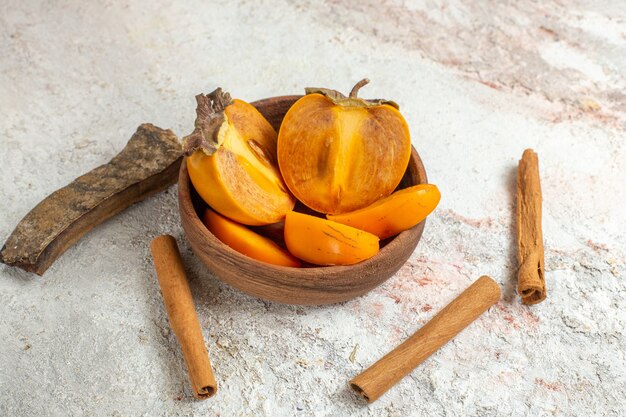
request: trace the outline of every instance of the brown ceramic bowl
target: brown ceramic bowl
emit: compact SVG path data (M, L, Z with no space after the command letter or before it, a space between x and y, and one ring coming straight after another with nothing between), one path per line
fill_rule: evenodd
M242 291L265 300L289 304L314 305L335 303L348 300L364 294L387 280L402 266L412 253L420 239L425 225L424 221L392 238L381 241L381 250L376 256L355 265L300 268L293 268L272 265L255 260L237 252L221 242L203 224L199 215L206 206L195 192L189 178L184 160L180 170L178 186L179 208L183 228L193 251L215 276L230 285ZM265 99L252 103L277 130L286 112L300 96L282 96ZM411 159L399 189L427 182L426 172L416 150L412 149Z

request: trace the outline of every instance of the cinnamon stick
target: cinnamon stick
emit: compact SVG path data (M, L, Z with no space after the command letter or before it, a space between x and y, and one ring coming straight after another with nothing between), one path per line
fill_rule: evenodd
M542 197L537 154L531 149L525 149L522 158L519 162L517 182L517 227L519 270L518 275L518 292L521 296L523 304L536 304L546 299L546 292L544 272L544 251L542 233Z
M424 326L400 345L370 367L350 381L350 386L362 397L370 403L377 399L438 349L460 332L500 299L500 288L494 280L487 276L482 276L442 310Z
M184 270L182 261L175 238L168 235L163 235L155 238L151 244L151 250L158 279L171 326L180 344L188 370L194 395L197 399L206 399L214 395L217 390L217 384L214 376L198 318L195 309L191 293Z

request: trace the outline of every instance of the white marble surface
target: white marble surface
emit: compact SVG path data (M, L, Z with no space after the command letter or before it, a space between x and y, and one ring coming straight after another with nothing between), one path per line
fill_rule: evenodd
M194 117L194 94L222 86L245 100L301 92L306 85L347 88L365 75L373 81L361 94L393 98L401 105L431 180L439 186L444 196L410 262L393 278L367 296L339 305L315 308L278 305L251 298L218 282L194 257L185 241L177 218L176 188L136 205L89 233L41 278L0 265L0 416L82 415L105 416L171 415L266 416L554 416L623 416L626 408L626 239L626 145L626 7L623 1L482 2L465 0L413 2L366 0L306 2L299 0L240 2L64 2L3 0L0 5L0 240L4 240L23 215L47 194L116 154L141 122L151 122L182 135L190 131ZM373 405L364 405L347 388L347 381L419 327L481 274L491 274L503 287L504 299ZM220 388L217 396L203 403L191 399L183 359L168 324L149 257L148 241L161 232L179 237ZM540 155L543 191L548 299L536 307L522 307L514 291L516 267L512 211L516 161L529 146Z

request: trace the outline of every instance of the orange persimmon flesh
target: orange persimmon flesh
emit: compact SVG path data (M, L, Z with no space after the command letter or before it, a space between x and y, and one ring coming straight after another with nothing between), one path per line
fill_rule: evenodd
M278 163L285 182L296 198L317 212L335 214L349 212L365 207L392 193L399 183L408 164L411 151L410 135L407 123L397 108L387 102L362 100L351 93L350 97L331 97L318 93L309 93L300 99L289 109L282 122L278 137Z
M287 213L285 220L285 243L290 252L295 256L307 262L318 265L351 265L370 258L379 252L379 239L374 235L358 229L321 218L292 211Z
M301 267L301 262L271 240L257 234L241 224L235 222L207 208L203 215L203 221L207 228L221 241L233 249L251 258L271 264L292 267Z
M376 235L382 240L395 235L416 225L426 218L435 208L439 203L441 196L437 186L432 184L422 184L403 189L395 192L388 197L384 198L365 208L348 213L333 215L327 215L327 219L360 229Z
M235 99L223 109L223 124L214 128L216 132L211 137L215 149L212 154L201 149L195 150L186 160L189 176L194 187L202 199L216 211L240 223L248 225L263 225L277 222L284 218L286 212L293 208L295 201L284 183L276 161L276 147L277 133L269 123L255 107L241 100Z

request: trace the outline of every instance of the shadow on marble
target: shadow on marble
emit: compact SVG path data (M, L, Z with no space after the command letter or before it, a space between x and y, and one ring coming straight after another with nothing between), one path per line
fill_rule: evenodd
M516 298L517 276L518 267L517 262L517 246L516 215L516 197L517 165L509 167L505 175L506 181L506 189L509 191L507 195L511 211L510 221L508 225L507 224L510 238L506 247L507 264L510 266L506 269L511 272L504 280L502 284L502 300L506 302L511 302Z
M33 273L25 271L19 268L6 265L0 265L0 273L5 277L9 277L22 284L29 283L34 281L38 278L42 278L37 275Z

